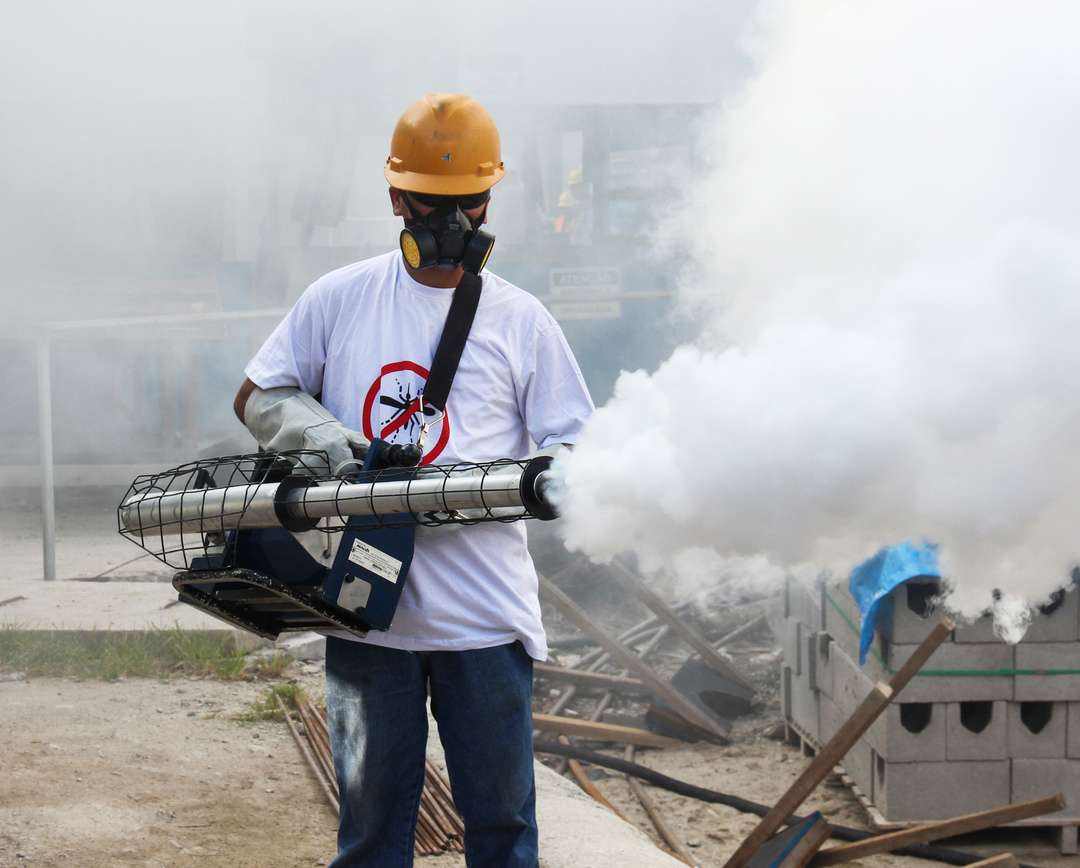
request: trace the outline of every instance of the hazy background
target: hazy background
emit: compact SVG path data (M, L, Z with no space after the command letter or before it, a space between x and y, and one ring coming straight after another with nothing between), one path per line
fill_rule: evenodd
M808 561L843 572L885 543L938 541L965 610L978 610L996 588L1016 598L1041 599L1062 581L1076 557L1078 392L1080 73L1072 2L769 2L552 4L527 14L508 4L34 2L6 2L0 45L0 371L7 390L0 420L0 483L36 485L38 453L36 338L49 337L58 481L93 466L122 491L133 471L251 447L229 406L252 349L309 282L327 270L394 247L401 222L390 216L382 170L393 125L405 105L431 90L471 92L499 122L509 174L494 191L492 269L545 299L565 329L602 409L568 468L570 544L601 560L624 548L693 582L730 569L761 582ZM251 321L130 321L131 317L272 311ZM572 191L574 232L557 232L561 198ZM129 321L77 330L42 327L43 322ZM573 294L582 285L600 289L583 302Z
M751 3L691 3L674 14L637 0L612 6L553 2L534 14L505 3L239 2L4 2L0 48L0 372L10 391L0 426L0 467L36 465L37 388L33 324L287 307L311 280L334 267L395 247L401 222L391 216L382 171L394 123L407 105L429 91L469 92L489 108L501 127L509 177L499 185L490 227L498 239L491 267L540 296L549 295L553 269L615 269L620 292L671 293L674 271L652 252L656 202L669 203L701 157L694 131L750 67L737 41ZM245 433L231 417L230 403L253 345L274 325L271 316L248 324L126 325L109 330L51 331L57 461L61 466L186 460L226 448ZM654 298L620 308L564 310L566 327L600 400L608 396L620 368L657 364L677 340L657 326L670 304ZM576 236L553 237L559 198L573 169L585 169L581 200L588 226Z

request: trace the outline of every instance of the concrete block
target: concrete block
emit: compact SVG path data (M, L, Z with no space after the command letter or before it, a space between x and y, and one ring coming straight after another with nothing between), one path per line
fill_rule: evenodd
M877 755L887 762L893 763L916 762L940 762L946 760L946 726L945 703L904 703L896 701L890 704L867 732L865 739Z
M1015 667L1018 671L1015 680L1015 699L1019 701L1059 701L1080 700L1080 643L1035 643L1021 642L1015 649ZM1033 674L1019 674L1026 672Z
M940 580L929 577L916 577L905 582L894 590L892 596L892 619L886 619L880 626L887 639L895 644L920 644L942 618L942 606L934 600L941 594Z
M906 702L935 702L1012 700L1014 696L1014 675L994 673L1011 673L1015 662L1014 647L999 641L988 644L959 644L948 641L942 644L904 689L902 696ZM917 645L894 645L887 660L890 673L899 670L916 649ZM892 676L887 673L880 676L886 679Z
M946 759L952 761L1003 760L1008 758L1008 702L1000 701L975 701L951 702L944 705L946 724Z
M1070 584L1067 588L1060 591L1049 603L1035 608L1032 613L1032 622L1023 638L1022 643L1071 642L1080 640L1080 591L1075 584ZM954 641L960 643L975 643L1000 641L994 634L992 613L987 613L969 624L959 625L954 634Z
M1067 757L1072 758L1080 759L1080 702L1068 702L1067 705L1068 710L1067 715L1067 740L1066 753Z
M888 763L878 756L875 763L873 800L880 812L891 822L924 822L944 820L1001 806L1010 802L1010 761Z
M1008 756L1015 758L1064 758L1067 754L1068 703L1047 701L1023 701L1008 703Z
M796 676L802 676L802 624L797 620L791 617L785 617L778 623L779 642L783 656L784 665L790 667Z
M795 724L805 735L815 741L820 741L819 693L809 688L808 678L798 676L788 667L784 665L782 673L784 719Z
M785 614L815 631L823 629L824 625L822 604L824 583L820 576L815 576L814 580L809 581L804 577L788 574L786 588L787 605Z
M963 644L975 644L990 643L1001 641L995 634L993 628L993 615L988 612L969 623L959 623L953 634L953 642Z
M912 697L910 686L889 706L867 733L866 741L885 762L923 762L944 761L946 757L946 719L944 703L926 701ZM868 655L866 666L860 667L855 660L837 648L833 653L834 700L841 711L850 715L878 681L887 681L890 675L873 655ZM1004 744L1004 723L1002 728Z
M867 797L872 799L872 790L874 779L874 752L864 740L860 740L851 747L841 760L839 764L847 774Z
M1033 643L1052 642L1077 642L1080 636L1080 595L1075 584L1069 586L1056 592L1048 603L1038 607L1034 610L1032 622L1023 638L1023 642Z
M1017 758L1012 760L1012 784L1011 801L1016 802L1062 793L1066 800L1066 808L1061 811L1041 816L1039 821L1075 820L1080 818L1080 760L1066 759Z
M845 721L847 717L832 699L819 694L819 726L820 740L823 744L829 742Z
M312 632L282 634L276 641L275 646L277 650L299 660L324 660L326 656L326 636Z
M858 606L847 590L846 583L826 585L824 595L824 619L825 629L845 652L852 656L858 655L861 616Z
M840 649L834 651L833 699L845 716L850 716L868 695L876 683L853 659Z
M834 693L833 685L834 681L834 653L839 648L829 633L823 631L815 635L817 648L814 659L815 667L815 681L817 689L824 695L832 697Z

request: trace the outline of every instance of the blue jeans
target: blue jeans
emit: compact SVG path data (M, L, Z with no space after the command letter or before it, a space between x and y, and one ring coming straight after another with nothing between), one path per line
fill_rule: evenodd
M465 822L465 857L468 868L538 868L531 716L532 661L519 643L484 649L457 651L408 652L331 637L327 639L327 702L329 729L341 799L338 854L331 868L407 868L413 864L414 833L424 779L427 733L426 702L429 690L455 802Z

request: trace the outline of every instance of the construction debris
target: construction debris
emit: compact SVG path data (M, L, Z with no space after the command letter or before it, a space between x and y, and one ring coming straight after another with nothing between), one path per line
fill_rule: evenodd
M453 803L450 786L438 768L428 759L425 770L425 777L415 835L415 853L420 856L433 855L449 851L464 853L464 823ZM335 775L327 726L325 705L317 707L305 699L297 699L297 711L303 730L302 738L291 715L278 698L288 726L312 772L336 814L339 810L339 792Z

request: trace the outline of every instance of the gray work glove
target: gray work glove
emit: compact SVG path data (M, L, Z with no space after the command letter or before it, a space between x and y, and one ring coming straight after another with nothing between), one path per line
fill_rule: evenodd
M244 423L263 449L276 452L302 449L324 451L329 459L328 467L307 459L304 469L316 474L337 474L357 471L371 443L360 433L347 428L311 396L294 387L279 387L266 390L256 387L244 406Z

